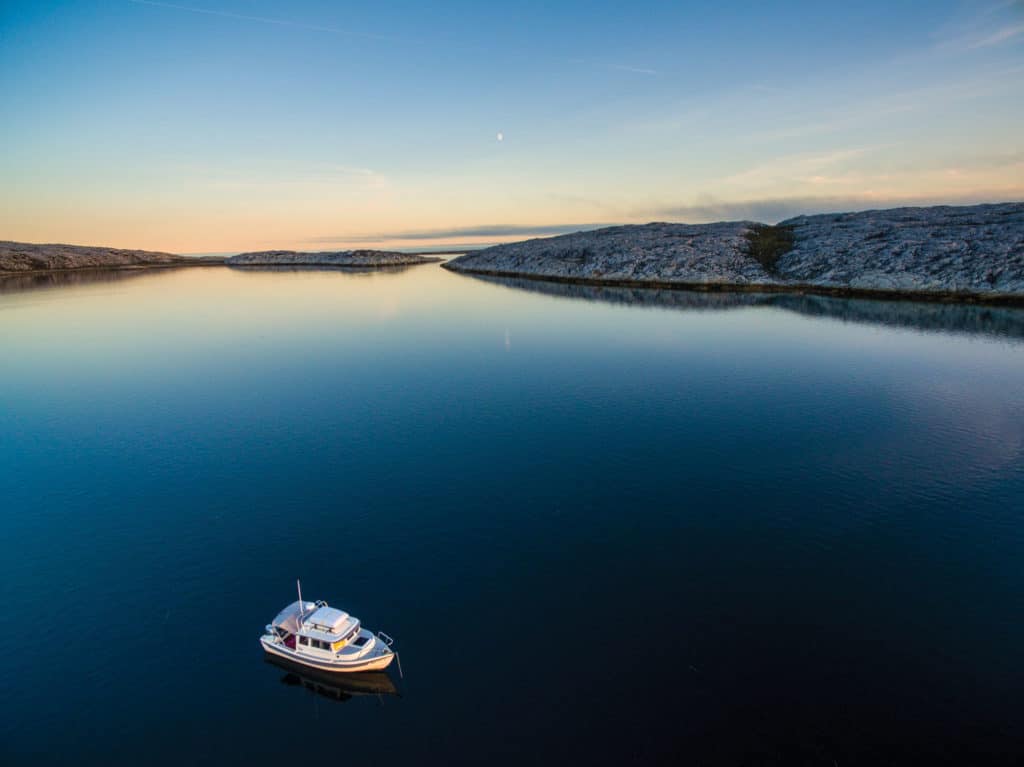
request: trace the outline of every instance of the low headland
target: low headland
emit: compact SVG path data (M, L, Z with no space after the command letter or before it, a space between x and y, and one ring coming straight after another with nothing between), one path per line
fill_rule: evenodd
M87 269L134 269L224 265L242 267L285 267L308 266L371 269L439 262L441 258L434 255L373 250L359 250L316 252L287 251L283 250L252 252L226 257L190 257L163 252L61 244L40 244L0 241L0 274L13 273L19 274Z
M0 241L0 274L13 273L46 272L79 269L101 269L106 268L131 269L219 264L223 260L218 258L192 258L163 252L61 244L37 244L6 241Z
M373 250L360 250L313 252L285 251L272 251L250 252L226 258L223 262L230 266L316 266L321 267L370 268L393 267L438 262L443 259L438 257L407 253Z
M795 217L772 226L750 221L693 225L666 223L620 226L494 246L444 262L445 269L472 274L594 285L705 290L812 293L887 298L970 301L1024 305L1024 202L981 205L921 207Z

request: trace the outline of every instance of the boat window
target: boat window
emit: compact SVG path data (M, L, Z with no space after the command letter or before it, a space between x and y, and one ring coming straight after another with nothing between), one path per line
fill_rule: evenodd
M308 645L309 640L308 639L308 638L303 636L299 638L299 643L302 645Z
M368 638L364 636L361 636L352 643L356 646L361 647L367 643Z

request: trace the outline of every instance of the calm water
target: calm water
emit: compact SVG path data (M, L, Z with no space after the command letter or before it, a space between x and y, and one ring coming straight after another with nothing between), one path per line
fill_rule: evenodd
M5 764L136 763L487 764L682 762L696 764L1022 763L1024 752L1024 315L1019 311L784 297L726 297L496 284L425 266L394 273L204 269L0 282L0 567L5 623L0 639L0 760ZM404 673L395 695L318 694L263 660L257 636L276 611L291 599L299 575L307 598L326 598L397 637Z

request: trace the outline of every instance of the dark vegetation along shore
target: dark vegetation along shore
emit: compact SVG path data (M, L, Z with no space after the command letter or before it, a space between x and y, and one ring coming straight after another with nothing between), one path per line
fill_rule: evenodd
M1024 202L959 207L945 206L802 216L771 226L748 221L695 225L663 223L614 227L491 247L450 260L443 267L457 272L581 284L710 290L797 292L938 300L956 300L1024 304Z

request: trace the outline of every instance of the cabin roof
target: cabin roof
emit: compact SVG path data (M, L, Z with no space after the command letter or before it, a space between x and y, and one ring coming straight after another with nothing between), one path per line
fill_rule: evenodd
M342 629L348 622L350 617L348 613L342 610L336 608L324 606L320 607L310 614L304 615L303 628L314 628L332 633L336 633Z
M284 608L273 620L272 625L282 628L291 633L297 633L299 629L298 621L298 617L300 613L300 602L296 601ZM317 610L315 603L303 601L301 610L303 614L307 616Z
M321 607L313 613L305 616L300 633L305 636L327 642L333 642L337 640L359 626L359 621L344 611L328 607Z

